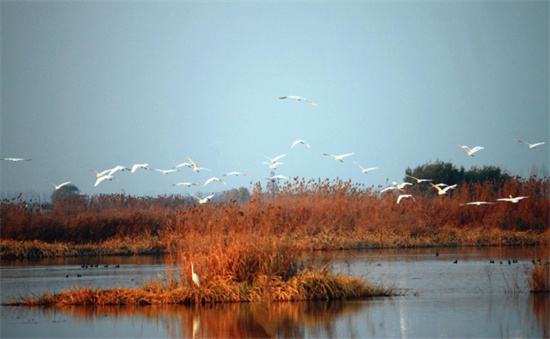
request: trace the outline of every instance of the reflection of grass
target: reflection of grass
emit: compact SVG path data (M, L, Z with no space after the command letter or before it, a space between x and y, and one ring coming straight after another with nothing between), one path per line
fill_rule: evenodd
M531 293L532 292L550 292L550 264L547 260L545 261L539 261L535 262L534 266L530 273L526 272L528 278L527 278Z

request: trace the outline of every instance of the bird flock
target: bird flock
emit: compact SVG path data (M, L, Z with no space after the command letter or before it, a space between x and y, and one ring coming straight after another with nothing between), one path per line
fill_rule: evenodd
M159 172L164 175L181 171L184 168L188 168L197 173L204 171L211 171L211 169L199 166L188 156L188 162L184 162L167 169L152 168L148 163L136 163L129 167L120 165L101 171L101 172L94 169L88 169L95 174L95 182L94 187L96 187L105 181L120 181L115 175L118 171L134 173L139 170ZM290 180L289 177L281 174L275 175L273 171L277 170L279 166L284 165L284 162L279 161L287 155L285 153L272 158L264 155L267 160L263 162L272 172L272 176L264 178L269 181ZM444 183L433 184L431 179L420 179L407 174L406 176L418 184L429 183L436 191L438 195L446 195L450 190L455 189L457 185L448 185ZM380 194L390 191L395 191L400 193L405 190L406 186L413 185L408 182L398 183L394 181L391 185L381 190ZM353 156L355 152L340 154L334 154L322 152L321 155L333 158L336 161L343 163L345 158ZM476 146L472 148L459 144L459 147L465 151L468 156L472 157L478 152L485 149L481 146ZM308 99L298 96L282 96L278 99L293 99L299 102L304 102L314 106L318 106L318 104ZM227 182L213 175L202 184L203 188L212 183L218 183L226 186ZM534 149L539 146L546 144L545 142L530 143L519 139L515 139L516 142L527 145L529 149ZM516 203L527 197L523 196L515 197L510 196L506 198L497 199L497 201ZM294 149L297 145L303 145L308 149L311 147L309 143L301 138L291 143L290 149ZM363 174L367 174L371 171L379 169L376 167L364 167L355 161L353 162ZM174 186L181 186L185 187L200 186L202 185L196 182L180 182L171 184ZM12 162L28 162L33 159L27 158L0 158L0 160ZM205 204L212 201L214 194L203 198L193 195L197 200L199 204ZM248 176L248 174L236 171L223 173L223 177L240 176ZM409 199L415 202L414 197L410 194L400 194L397 198L397 205L404 199ZM62 187L71 183L71 181L67 181L57 185L48 180L44 179L45 182L51 184L56 191ZM495 203L491 202L476 201L462 204L460 205L489 205Z

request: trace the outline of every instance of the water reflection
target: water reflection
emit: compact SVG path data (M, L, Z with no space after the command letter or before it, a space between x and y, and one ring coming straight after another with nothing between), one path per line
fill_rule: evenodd
M132 307L124 306L111 306L91 307L73 306L45 308L2 307L2 337L23 337L40 335L46 337L157 337L186 338L286 337L299 338L344 337L549 337L549 294L505 294L495 295L436 298L404 297L380 298L357 301L271 303L267 304L219 304L190 307L181 305Z
M0 337L148 337L155 338L176 337L180 338L227 337L399 337L404 338L427 337L550 337L550 300L548 294L530 294L526 285L525 267L531 267L532 249L512 248L474 248L470 249L439 249L439 257L430 249L375 251L345 251L334 253L324 253L314 258L323 264L330 260L337 272L388 282L407 292L404 296L353 301L273 303L265 304L221 304L190 307L179 305L134 307L124 306L40 308L0 307ZM38 294L43 290L56 292L76 284L107 288L122 286L132 287L167 271L163 258L155 257L69 258L65 260L16 263L2 262L0 269L0 297L13 296L26 291ZM100 264L98 268L82 269L83 260L96 260ZM508 258L520 260L517 264L507 264ZM81 278L72 278L77 273L83 274ZM110 264L108 268L102 268L102 263ZM120 264L120 268L112 268L116 264ZM489 260L498 260L493 265ZM451 263L457 258L458 264Z

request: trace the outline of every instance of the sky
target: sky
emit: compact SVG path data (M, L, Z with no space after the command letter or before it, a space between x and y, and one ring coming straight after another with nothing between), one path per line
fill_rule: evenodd
M286 153L275 173L307 180L340 179L375 187L403 179L406 169L439 160L466 167L499 166L512 175L542 174L549 169L549 143L533 149L514 141L549 142L549 3L545 1L443 1L267 2L29 1L1 1L1 134L0 157L33 158L28 162L0 162L1 192L3 198L20 193L49 197L54 188L43 180L58 184L69 180L85 194L120 193L135 195L205 194L265 182L271 171L263 162ZM117 181L105 181L94 188L96 177L89 169L100 171L119 165L131 167L134 163L148 163L152 168L168 169L189 159L212 171L194 172L188 168L165 175L154 171L116 172ZM302 96L318 104L314 106L303 101L279 100L280 96ZM355 152L341 163L320 153L341 154ZM458 144L485 148L469 157ZM226 180L226 186L216 182L202 186L212 175ZM379 168L364 175L354 163ZM171 185L178 182L197 182L200 186L189 188ZM222 177L229 171L248 173L249 177ZM312 145L289 148L299 138Z

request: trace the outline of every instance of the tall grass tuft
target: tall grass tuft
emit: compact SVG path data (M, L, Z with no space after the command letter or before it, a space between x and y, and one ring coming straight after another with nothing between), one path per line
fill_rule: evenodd
M527 279L530 290L530 292L536 293L541 292L550 292L550 263L547 261L538 261L534 263L534 267L529 274L527 271Z

